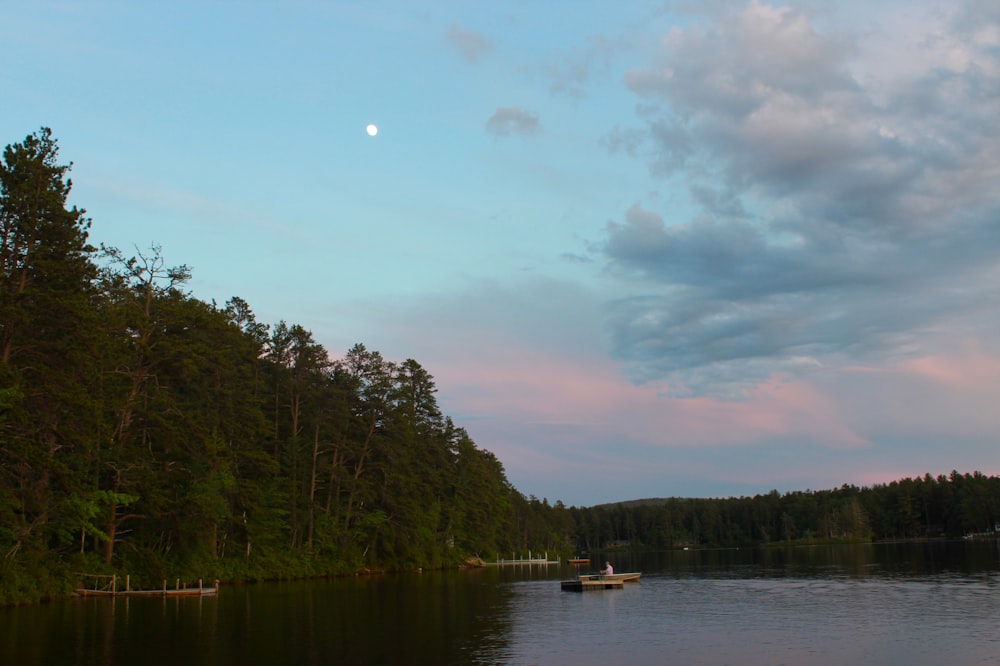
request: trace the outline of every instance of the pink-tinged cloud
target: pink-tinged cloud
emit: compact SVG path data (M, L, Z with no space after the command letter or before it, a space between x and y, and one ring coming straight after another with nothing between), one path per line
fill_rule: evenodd
M435 377L440 407L482 447L498 455L515 487L525 493L578 505L656 496L730 496L760 492L834 488L846 483L869 485L917 475L979 470L989 474L1000 471L995 433L1000 431L1000 411L993 408L1000 398L1000 356L987 342L958 344L945 340L947 353L926 353L923 357L877 363L784 368L730 401L712 396L678 397L665 384L633 384L605 350L585 294L542 281L514 290L484 287L471 296L422 301L420 309L387 311L376 329L393 335L369 344L395 361L403 358L393 349L403 348ZM548 307L537 306L537 295L548 288ZM452 322L444 330L437 322Z
M507 348L501 353L493 352L490 358L467 358L461 364L437 366L436 377L448 387L450 410L458 414L489 414L502 421L518 423L520 428L558 426L580 438L578 445L584 448L591 440L620 438L653 449L694 448L750 445L765 440L798 438L816 445L835 448L867 446L867 440L840 422L836 402L807 382L776 379L751 391L748 399L740 402L728 402L709 397L676 398L663 395L654 384L638 386L625 380L618 365L606 359L561 358L548 351L524 346ZM560 436L552 431L546 436L555 444ZM560 446L573 446L573 441L561 441Z
M573 479L604 484L611 496L627 500L632 492L645 496L671 493L673 477L705 478L736 487L775 487L800 490L838 487L842 484L871 485L919 475L978 470L994 474L1000 467L997 454L966 447L960 456L949 446L955 436L982 441L1000 429L1000 416L991 408L1000 398L1000 361L972 344L952 356L929 356L885 367L848 368L815 378L774 377L749 392L743 401L723 401L709 397L669 398L652 386L638 386L625 381L617 365L606 359L561 357L552 351L510 344L483 357L435 367L439 385L448 387L447 413L489 415L487 419L459 421L481 446L497 453L513 479L534 479L533 487L556 487ZM630 490L639 478L664 478L662 492ZM745 464L729 462L735 455L752 461L761 450L761 462ZM940 445L935 444L933 432L940 432Z
M968 438L990 438L1000 431L1000 413L995 406L1000 403L1000 356L987 351L981 342L972 340L960 341L951 342L948 352L940 352L906 360L879 368L847 368L828 390L835 392L853 424L877 438L888 436L941 437L942 446Z
M964 391L997 389L1000 384L1000 358L993 357L984 352L980 343L974 340L968 340L958 346L952 353L933 356L926 356L906 361L900 364L900 371L952 390Z

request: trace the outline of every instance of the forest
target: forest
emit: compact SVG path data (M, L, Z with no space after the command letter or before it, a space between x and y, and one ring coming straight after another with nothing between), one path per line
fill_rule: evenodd
M724 547L925 539L1000 538L1000 477L953 471L948 475L906 479L865 487L845 485L838 489L821 491L771 492L753 497L706 499L677 498L638 500L597 507L567 509L573 517L574 538L580 550L618 546L634 548Z
M580 509L521 495L507 480L502 463L439 409L433 377L416 360L392 361L359 342L337 359L301 324L258 322L248 302L235 296L222 305L197 300L186 288L192 269L168 263L159 245L131 254L113 247L90 245L87 212L69 204L71 164L61 164L51 129L43 128L5 149L0 170L0 605L68 596L80 572L130 574L136 585L158 585L162 579L245 581L457 566L471 558L532 551L561 555L618 547L645 548L714 547L824 539L940 538L992 532L1000 514L1000 479L975 473L904 480L883 486L724 499L656 499Z
M502 464L438 409L433 378L415 359L394 362L358 343L337 360L301 324L260 324L246 301L235 296L222 306L197 300L184 288L192 273L185 265L168 265L157 245L131 256L113 247L91 247L86 212L66 205L72 184L50 130L45 128L4 149L0 181L0 564L0 602L66 594L74 572L129 572L139 584L164 578L241 580L454 565L469 555L525 550L533 545L529 517L540 503L524 498L507 481Z

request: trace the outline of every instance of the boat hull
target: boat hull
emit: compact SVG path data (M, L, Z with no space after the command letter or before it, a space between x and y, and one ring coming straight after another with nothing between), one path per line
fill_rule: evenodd
M606 575L601 573L601 575L604 579L625 582L637 582L641 576L641 572L629 572L625 573L619 573Z

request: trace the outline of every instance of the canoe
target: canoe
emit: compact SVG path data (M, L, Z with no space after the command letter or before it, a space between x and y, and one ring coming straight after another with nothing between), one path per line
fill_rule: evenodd
M641 576L641 572L630 572L624 573L606 575L604 574L582 574L571 580L561 581L561 589L566 590L577 591L607 589L619 589L623 587L625 582L638 582Z
M618 573L606 575L604 574L600 574L602 578L609 580L615 580L623 582L637 582L641 576L641 572L630 572L626 573Z
M623 582L637 582L641 576L641 572L624 572L626 573L603 574L599 573L593 574L581 574L581 576L596 577L602 578L600 579Z

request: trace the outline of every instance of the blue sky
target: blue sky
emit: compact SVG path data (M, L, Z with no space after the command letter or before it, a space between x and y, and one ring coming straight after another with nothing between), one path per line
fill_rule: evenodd
M93 218L91 240L131 251L159 244L168 262L193 267L192 294L203 300L246 299L263 323L300 323L337 358L357 341L393 360L415 359L435 377L442 409L503 462L512 483L524 493L579 506L651 496L733 496L878 483L913 475L1000 470L1000 122L1000 6L992 2L592 2L210 1L165 3L41 1L0 5L1 143L13 143L42 126L52 127L64 160L74 162L72 200Z

